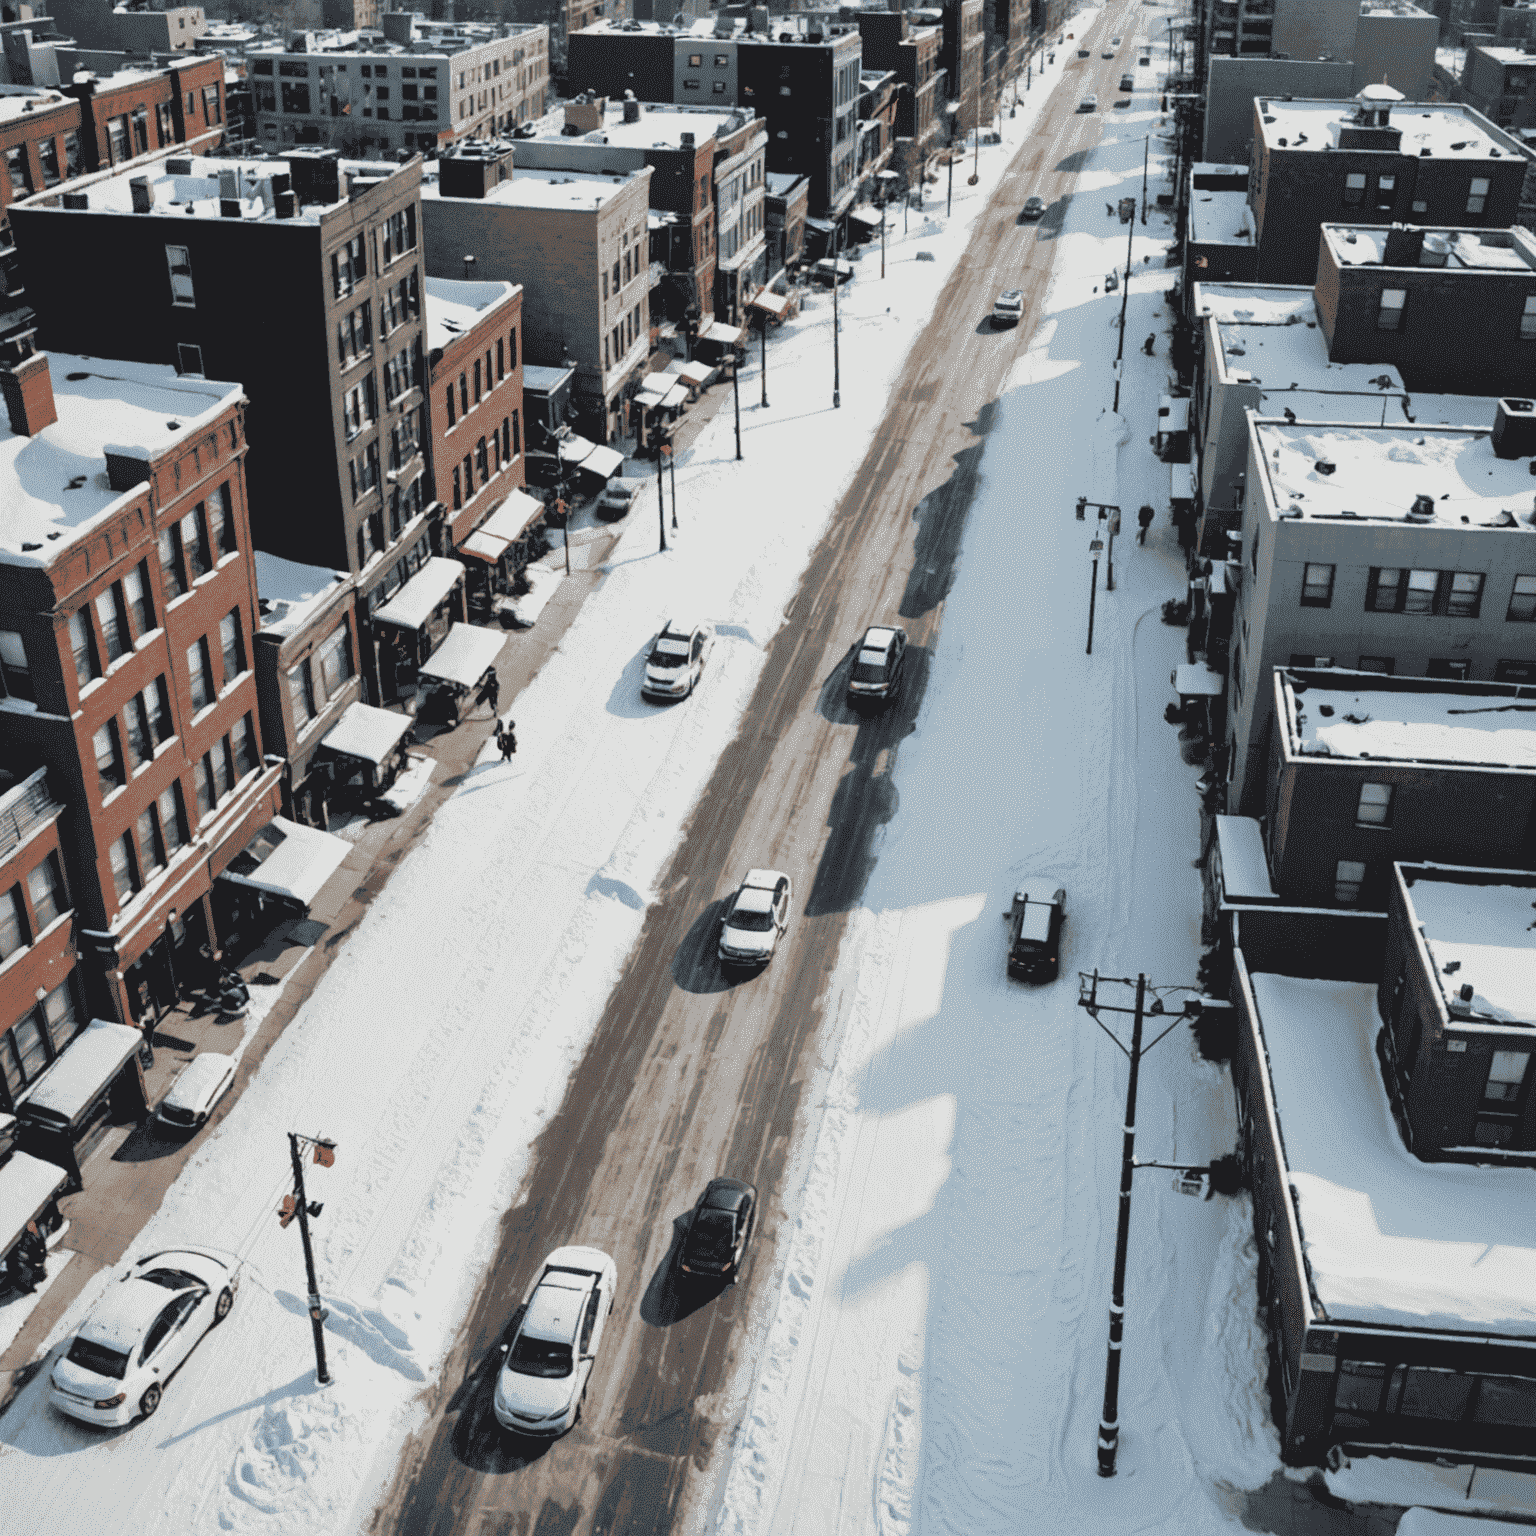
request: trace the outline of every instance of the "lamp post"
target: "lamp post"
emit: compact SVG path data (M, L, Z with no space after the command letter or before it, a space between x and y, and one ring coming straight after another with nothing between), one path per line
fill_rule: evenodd
M1126 269L1125 279L1122 285L1122 302L1119 329L1119 344L1117 349L1114 394L1112 409L1117 412L1120 394L1123 353L1127 318L1128 299L1132 268L1132 245L1135 227L1135 222L1133 218L1128 225Z
M1138 1165L1135 1158L1135 1122L1140 1060L1186 1018L1199 1013L1198 989L1187 987L1149 988L1147 976L1140 974L1134 979L1135 999L1133 1008L1100 1001L1098 994L1101 983L1128 988L1133 984L1130 978L1101 977L1097 971L1080 974L1079 1004L1127 1057L1129 1064L1126 1107L1123 1123L1122 1161L1103 1406L1097 1441L1098 1472L1102 1478L1115 1476L1119 1432L1118 1393L1124 1335L1125 1285L1133 1176ZM1195 993L1152 1042L1143 1046L1143 1015L1160 1016L1167 1012L1160 991ZM1132 1040L1129 1048L1099 1017L1099 1013L1133 1014ZM1154 995L1150 1010L1144 1006L1149 989Z
M833 258L833 269L832 273L834 305L833 348L834 354L834 375L833 408L840 408L840 347L839 343L840 329L839 306L840 270L840 243L836 225L834 231Z
M732 372L735 430L735 456L738 461L743 458L741 431L739 384L739 372L744 356L744 348L733 346L733 363Z
M667 552L664 468L660 442L658 437L657 442L658 510L660 535L659 552ZM656 436L656 424L653 419L651 435Z
M1147 222L1148 182L1148 170L1150 135L1145 135L1144 140L1144 156L1141 222L1144 226Z
M305 1190L301 1144L314 1148L314 1161L322 1166L334 1166L335 1142L289 1133L290 1150L294 1180L293 1193L284 1198L278 1212L281 1227L285 1227L296 1215L299 1221L308 1287L308 1309L311 1322L319 1385L329 1384L332 1379L328 1370L324 1342L323 1323L327 1315L319 1293L308 1223L310 1216L318 1217L322 1208L321 1203L308 1203Z
M1092 650L1096 605L1096 599L1099 556L1103 548L1103 541L1096 536L1090 541L1091 571L1090 600L1087 640L1085 654L1091 655Z
M881 278L884 279L886 274L886 212L891 184L900 179L896 173L888 170L883 170L876 174L880 190L881 236Z
M766 330L768 321L767 310L759 309L760 325L761 353L760 366L761 388L761 408L768 408L769 404L767 388L766 345Z
M465 254L462 259L464 271L463 275L465 282L471 279L472 272L477 260L476 256L472 254Z

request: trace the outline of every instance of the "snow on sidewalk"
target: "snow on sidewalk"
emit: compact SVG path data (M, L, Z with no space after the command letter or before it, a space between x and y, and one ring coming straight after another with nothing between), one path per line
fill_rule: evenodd
M755 380L742 377L746 462L735 464L731 415L720 413L677 471L683 528L675 550L657 557L651 518L633 515L600 585L515 708L520 751L513 767L488 748L353 931L340 936L337 956L226 1119L199 1145L134 1251L195 1239L246 1254L249 1273L232 1316L179 1371L154 1419L112 1435L70 1424L47 1406L44 1368L0 1419L0 1500L5 1536L72 1536L135 1528L338 1533L359 1527L418 1418L417 1387L434 1376L492 1250L498 1217L514 1199L532 1141L555 1108L638 931L654 882L715 762L735 731L805 562L882 416L888 386L967 239L969 226L1028 130L1023 109L999 148L982 149L980 186L957 191L954 219L922 244L940 259L918 263L915 243L889 253L886 283L867 259L844 298L844 407L831 410L830 303L818 299L770 347L770 410L758 408ZM315 1386L297 1233L279 1230L274 1211L289 1178L286 1131L330 1135L339 1143L335 1167L310 1170L310 1196L326 1207L314 1230L334 1385ZM697 696L668 710L639 701L643 651L663 618L692 612L719 622L722 637ZM106 1271L84 1289L48 1342L56 1349L112 1281Z

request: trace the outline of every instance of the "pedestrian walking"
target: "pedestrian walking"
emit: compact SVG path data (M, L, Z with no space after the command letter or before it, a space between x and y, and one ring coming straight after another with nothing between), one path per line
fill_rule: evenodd
M499 701L499 679L496 673L492 668L486 681L484 693L493 716L497 714Z
M1155 345L1156 337L1154 332L1147 337L1141 349L1144 355L1151 356L1155 355Z
M515 733L515 722L509 720L502 725L498 725L497 743L501 753L502 761L507 762L517 749Z
M1109 203L1106 203L1106 215L1113 217L1115 214L1115 209L1113 205Z
M1137 537L1138 544L1145 545L1147 533L1154 519L1155 514L1152 506L1144 503L1139 510L1138 515L1139 530Z

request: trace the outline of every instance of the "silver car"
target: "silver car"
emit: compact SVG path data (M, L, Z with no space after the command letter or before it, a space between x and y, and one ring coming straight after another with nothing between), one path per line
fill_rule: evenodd
M155 1128L162 1133L190 1133L200 1128L208 1119L213 1110L234 1083L236 1063L232 1056L201 1051L181 1072L155 1112Z
M715 628L710 622L691 625L669 620L656 637L646 658L641 690L645 698L670 701L688 697L697 685L715 642Z
M717 954L722 965L740 967L765 967L773 957L779 937L786 930L792 897L792 882L785 873L767 869L752 869L727 903L722 918Z

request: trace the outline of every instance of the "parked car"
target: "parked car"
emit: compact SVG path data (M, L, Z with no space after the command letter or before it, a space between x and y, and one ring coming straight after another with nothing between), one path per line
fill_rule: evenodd
M1089 58L1091 55L1091 51L1085 47L1077 51L1077 56L1080 58Z
M724 1177L711 1180L687 1219L687 1224L677 1255L678 1272L693 1279L723 1279L731 1285L738 1279L755 1227L757 1194L753 1185L734 1178Z
M1118 49L1123 39L1119 36L1113 36L1110 41L1111 46Z
M1121 76L1118 89L1122 92L1132 92L1134 89L1134 79L1132 73L1126 73Z
M155 1253L137 1261L103 1295L51 1372L49 1398L56 1409L73 1419L104 1427L119 1427L157 1411L165 1386L204 1335L227 1317L239 1288L241 1267L238 1257L213 1249L186 1248Z
M991 323L994 328L1009 328L1019 324L1025 309L1023 290L1012 288L1000 293L995 302L991 315Z
M1046 206L1043 200L1038 196L1030 196L1023 205L1022 215L1025 220L1037 220L1043 217Z
M847 697L849 704L890 702L898 696L903 682L907 641L905 631L897 626L875 625L867 630L857 648L849 674Z
M233 1085L236 1067L235 1058L225 1054L202 1052L184 1067L157 1108L155 1116L156 1130L168 1133L189 1133L197 1130L206 1122L215 1106Z
M618 1272L613 1258L592 1247L568 1246L551 1252L526 1294L517 1328L510 1343L502 1346L504 1358L493 1396L493 1414L504 1428L526 1436L555 1437L569 1430L579 1421L582 1401L600 1348L605 1322L613 1308Z
M1114 48L1108 48L1103 51L1101 55L1102 59L1113 59L1115 56L1115 52Z
M1097 94L1088 94L1081 99L1077 110L1080 113L1092 113L1097 111Z
M669 620L655 638L646 660L641 690L644 697L661 700L673 700L690 696L701 677L715 640L715 629L711 623L687 624Z
M624 517L631 510L640 488L637 482L614 478L607 483L595 506L595 515L601 519L615 520Z
M778 871L766 869L751 869L722 912L717 952L721 965L743 967L765 967L773 958L778 940L786 929L792 898L792 883L789 876Z
M1007 971L1010 977L1026 981L1053 981L1058 977L1060 936L1065 917L1066 890L1058 888L1050 898L1032 897L1025 891L1015 891L1009 912Z

